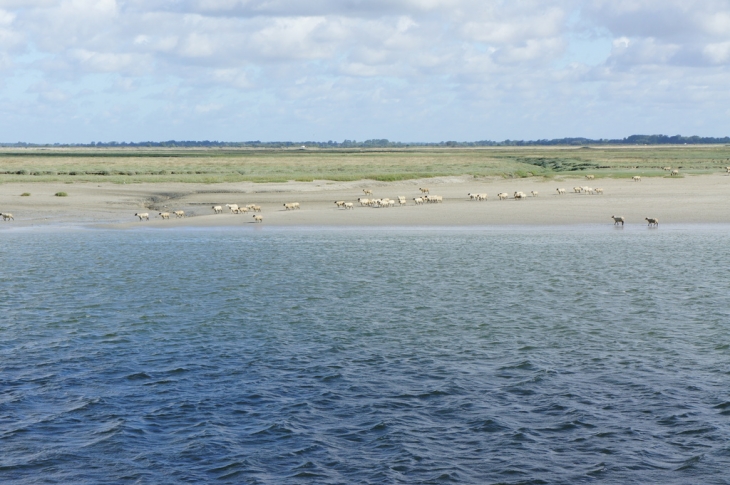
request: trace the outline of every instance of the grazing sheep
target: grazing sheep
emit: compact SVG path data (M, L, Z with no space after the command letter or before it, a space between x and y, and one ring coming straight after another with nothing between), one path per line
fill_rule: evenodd
M562 188L556 188L558 195L562 195L566 193L566 189Z
M508 198L509 197L508 193L498 193L497 195L500 200L504 200Z
M0 213L0 216L2 216L4 222L5 221L14 220L14 218L13 214L9 213Z
M354 209L354 204L350 202L346 202L344 205L344 208L347 210Z
M646 218L644 219L648 221L648 226L652 226L653 225L657 227L659 222L657 218Z
M169 219L170 217L170 213L168 212L160 212L159 215L162 219Z
M423 194L428 194L430 193L429 188L419 188L420 192Z
M263 216L261 215L256 214L254 215L253 216L254 222L258 223L263 221Z
M676 169L671 171L670 176L672 176L679 175L679 170Z
M143 219L148 220L149 220L149 213L135 213L135 216L139 217L139 220L142 221Z
M399 205L406 205L406 197L404 196L398 196L398 199Z
M283 205L286 211L291 210L295 210L296 208L294 204L295 203L284 203Z
M222 212L222 206L218 205L219 206L212 206L212 210L213 209L215 214L223 213Z
M624 224L625 220L623 216L613 216L612 214L611 218L615 221L614 224L615 225L621 223L622 227Z
M177 218L184 218L185 216L185 212L181 210L179 211L174 211L173 213L176 217Z
M635 182L640 182L641 180L641 176L633 176L632 179Z
M334 203L336 204L337 208L341 208L344 207L345 203L346 202L341 200L339 201L335 201Z
M531 195L534 197L537 197L539 195L538 191L531 191Z
M585 178L589 180L592 180L596 177L593 175L586 175Z
M373 195L373 193L372 189L363 189L364 194L367 195Z
M424 203L424 199L421 197L415 197L417 198L413 198L415 204L418 205L422 205Z
M604 192L604 189L602 188L596 188L595 191L596 194L601 194L601 196Z
M574 188L573 186L574 193L581 193L582 191L582 187L576 186Z

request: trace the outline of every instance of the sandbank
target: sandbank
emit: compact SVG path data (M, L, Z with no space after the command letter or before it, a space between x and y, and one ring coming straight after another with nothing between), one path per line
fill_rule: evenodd
M645 224L644 217L656 217L663 223L730 223L730 174L711 174L674 177L648 177L637 183L625 178L603 178L589 181L582 177L526 178L505 179L500 177L484 178L457 176L395 182L378 182L366 180L351 182L316 181L312 182L262 183L245 182L210 184L173 183L117 184L103 183L11 183L0 185L0 212L14 214L14 221L0 223L0 229L44 225L82 225L120 229L136 227L204 227L254 225L252 214L213 214L212 205L257 204L262 207L263 225L272 226L442 226L529 225L612 224L611 215L623 215L629 224ZM361 207L356 203L365 188L372 189L375 197L395 199L405 195L408 203L405 207L381 208ZM432 194L444 196L444 203L416 206L412 198L420 196L419 187L429 187ZM573 193L573 186L603 187L603 196ZM523 191L529 195L525 200L497 200L497 193ZM184 210L188 216L183 219L162 220L157 212ZM469 200L467 193L487 193L489 197L484 203ZM335 200L355 202L354 210L337 209ZM301 210L285 211L283 203L300 202ZM149 212L151 221L140 221L133 215L138 212ZM55 197L55 192L66 192L68 197ZM559 196L556 188L565 188L567 193ZM529 196L531 191L538 191L538 197ZM25 191L31 196L21 196Z

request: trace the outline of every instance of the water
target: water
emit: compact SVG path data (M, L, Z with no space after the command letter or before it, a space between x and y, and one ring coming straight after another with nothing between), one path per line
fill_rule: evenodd
M133 231L43 230L0 231L0 480L4 483L451 483L727 483L730 460L730 227L721 225L615 229L608 227L481 229L383 229L137 230Z

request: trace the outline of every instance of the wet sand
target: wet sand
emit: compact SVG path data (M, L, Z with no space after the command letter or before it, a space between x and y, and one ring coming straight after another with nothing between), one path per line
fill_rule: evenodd
M0 185L0 212L13 214L16 220L0 223L0 229L44 225L83 225L121 229L140 226L161 227L197 226L202 227L254 225L252 214L214 214L210 206L230 204L257 204L262 207L263 225L286 226L467 226L524 224L555 225L596 223L612 224L611 215L623 215L628 223L645 223L644 217L658 218L661 223L730 223L730 176L725 174L671 177L645 178L640 182L624 179L605 178L591 181L578 177L504 179L500 178L447 177L389 183L369 181L345 182L322 181L278 183L185 184L181 183L147 184L41 183ZM407 197L406 207L379 208L362 207L357 203L358 197L365 197L362 188L372 189L375 197L397 199L398 195ZM416 206L412 198L420 196L419 187L429 187L431 195L443 195L444 203ZM587 186L604 188L603 196L573 193L573 186ZM185 210L187 218L162 220L157 212ZM489 198L484 202L469 201L467 193L487 193ZM334 200L342 200L355 203L354 210L337 209ZM283 203L300 202L301 210L285 211ZM133 215L138 212L149 212L151 221L140 221ZM511 196L517 190L529 194L525 200L514 200ZM501 201L496 197L499 192L509 193L510 199ZM58 191L68 192L68 197L54 197ZM566 195L558 195L556 188L566 188ZM25 192L32 193L27 198L19 195ZM535 197L530 195L531 190L540 193Z

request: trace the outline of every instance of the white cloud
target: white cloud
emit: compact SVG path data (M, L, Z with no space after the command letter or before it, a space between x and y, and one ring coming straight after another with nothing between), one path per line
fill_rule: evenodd
M638 127L611 122L631 112L631 119L657 119L673 133L681 132L694 113L725 112L730 108L726 93L730 66L730 4L725 0L513 0L509 1L453 0L0 0L0 68L6 81L0 88L0 99L12 99L11 88L23 79L33 79L34 90L26 90L25 109L13 109L13 124L0 125L13 138L22 138L28 127L39 127L39 133L56 132L48 123L66 118L94 120L95 140L105 120L111 120L108 139L203 137L221 139L365 138L371 135L403 140L435 139L534 138L581 135L621 136ZM32 115L34 101L56 111L42 120ZM727 130L727 123L718 114L717 130ZM258 120L238 127L230 119ZM84 140L88 125L79 125L79 139ZM77 102L82 93L95 104ZM594 56L587 52L595 46L602 51ZM208 115L204 129L196 120ZM221 131L197 134L196 129Z

